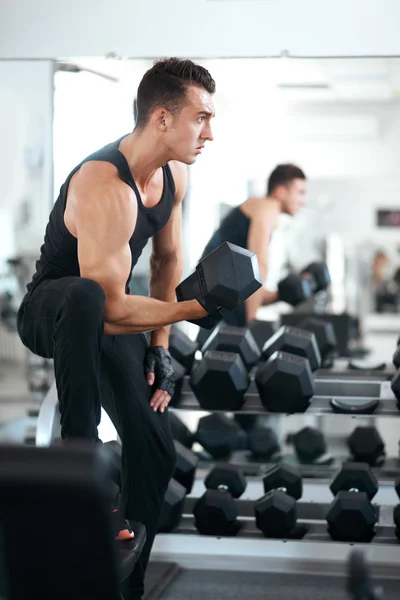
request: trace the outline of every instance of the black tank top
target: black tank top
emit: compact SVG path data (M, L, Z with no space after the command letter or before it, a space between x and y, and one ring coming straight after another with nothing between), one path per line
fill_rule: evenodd
M118 170L120 178L133 189L137 198L138 206L137 220L134 232L129 242L132 257L131 270L126 285L126 293L129 293L129 285L132 271L149 239L163 229L170 217L174 203L175 191L174 180L168 163L162 167L164 183L162 197L158 204L151 208L144 206L125 156L117 149L124 136L115 142L109 144L84 159L69 175L60 190L60 194L51 211L45 234L44 243L41 248L41 257L36 263L36 271L31 281L27 286L28 292L32 292L44 279L56 279L67 276L80 276L77 249L77 240L67 229L64 222L64 215L69 184L72 177L85 162L92 161L104 161L112 163Z
M225 216L217 230L213 234L206 246L202 256L202 258L218 247L221 244L226 241L237 245L243 248L247 249L247 242L250 220L242 211L239 206L234 208Z

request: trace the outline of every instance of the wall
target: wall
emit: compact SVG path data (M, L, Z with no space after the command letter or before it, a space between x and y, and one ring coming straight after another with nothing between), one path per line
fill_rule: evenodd
M2 142L0 146L0 163L1 167L0 186L0 237L2 241L0 248L0 261L14 252L37 253L43 238L43 225L47 220L51 204L52 192L52 131L53 99L53 63L49 61L15 61L11 62L0 62L0 129L2 133Z
M400 53L400 39L398 35L398 24L400 20L400 3L396 0L251 0L170 0L167 10L162 0L122 0L112 3L100 3L94 0L66 0L62 2L43 0L39 3L28 0L2 0L0 12L0 58L48 58L82 56L104 56L113 51L120 56L133 58L178 55L211 57L248 56L278 56L285 50L296 56L331 56L394 55Z

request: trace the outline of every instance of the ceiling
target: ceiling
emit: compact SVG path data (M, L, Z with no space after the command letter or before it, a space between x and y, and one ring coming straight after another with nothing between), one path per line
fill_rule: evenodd
M240 89L252 94L275 93L290 101L335 102L388 102L400 99L400 58L334 58L330 59L262 58L248 59L196 59L209 69L217 84L217 92L223 90L225 94ZM63 62L76 65L107 77L111 77L136 87L142 75L152 64L152 60L126 60L98 57L100 58L81 58Z

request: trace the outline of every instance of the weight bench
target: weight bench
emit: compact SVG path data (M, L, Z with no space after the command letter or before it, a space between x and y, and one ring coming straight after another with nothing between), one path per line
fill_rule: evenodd
M136 537L131 541L121 543L113 540L109 483L107 476L107 464L98 447L71 442L67 445L46 448L0 445L0 596L17 600L36 598L43 600L120 600L120 583L129 576L142 550L146 537L144 525L132 524Z

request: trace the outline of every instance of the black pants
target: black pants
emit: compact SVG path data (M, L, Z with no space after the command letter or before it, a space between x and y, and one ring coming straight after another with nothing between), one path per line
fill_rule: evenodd
M127 519L144 523L147 531L147 542L129 581L131 598L142 598L144 575L155 535L164 496L175 465L176 455L170 432L168 411L155 413L150 407L151 390L146 382L143 366L147 343L144 335L105 336L103 332L105 296L101 287L94 281L77 277L67 277L43 282L23 301L18 314L18 329L22 342L34 353L46 358L54 358L55 375L61 413L62 439L81 438L98 441L97 429L100 419L102 405L110 417L122 441L122 503Z

